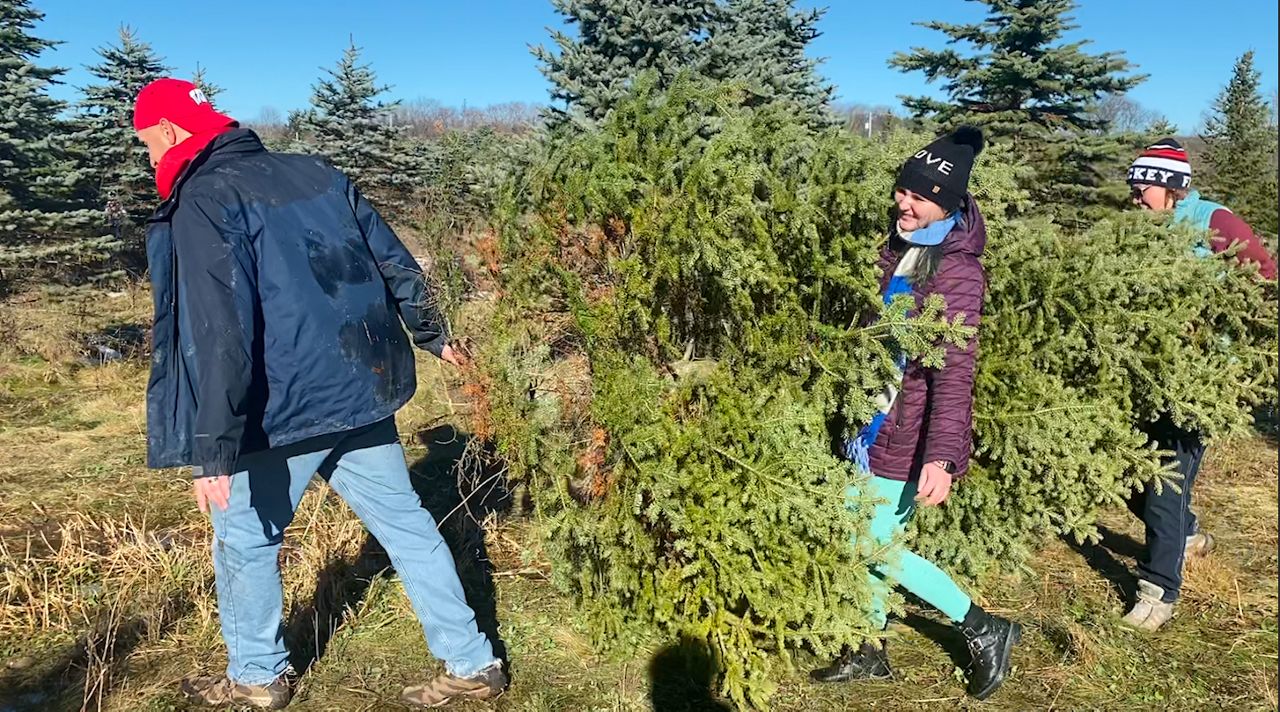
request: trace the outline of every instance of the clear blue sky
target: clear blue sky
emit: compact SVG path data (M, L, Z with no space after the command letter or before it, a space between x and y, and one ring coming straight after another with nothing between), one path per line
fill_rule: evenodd
M70 68L67 80L72 87L89 82L83 66L95 61L94 49L113 41L122 22L133 26L167 61L178 76L188 76L199 61L210 80L224 88L220 109L249 120L269 105L282 113L304 106L321 68L333 66L352 35L383 82L393 86L388 98L411 100L428 97L449 105L480 105L506 101L547 102L547 86L527 48L547 41L547 27L561 25L548 0L221 0L197 4L134 0L34 0L47 17L38 31L45 37L66 42L41 60ZM1196 128L1214 96L1228 79L1234 59L1246 49L1255 49L1265 94L1277 86L1277 3L1273 0L1163 0L1144 4L1119 0L1082 0L1076 16L1081 28L1074 34L1093 40L1092 51L1121 50L1151 78L1131 93L1133 99L1164 114L1185 132ZM898 107L897 95L929 91L919 75L903 75L885 66L891 53L917 45L939 47L941 35L912 26L911 22L935 18L959 22L980 16L982 6L957 0L918 0L908 3L853 0L801 3L829 7L812 54L825 58L823 73L836 84L840 101ZM56 91L63 98L74 99L75 90L67 86Z

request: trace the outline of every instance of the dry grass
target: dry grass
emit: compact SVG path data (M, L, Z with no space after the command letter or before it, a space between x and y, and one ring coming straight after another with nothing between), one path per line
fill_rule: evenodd
M112 325L131 324L150 326L151 302L149 291L139 285L118 291L108 292L85 291L60 294L33 292L15 296L0 304L0 354L5 359L0 364L2 370L12 359L32 356L40 358L56 371L86 355L84 336Z
M189 530L158 531L132 518L97 520L77 515L62 523L54 532L0 543L0 633L13 654L24 655L15 644L44 650L47 656L24 667L24 674L9 683L37 694L54 686L71 693L78 678L81 698L87 705L111 687L124 653L145 641L158 641L178 619L194 615L207 622L213 620L214 608L205 593L213 578L208 558L192 550Z
M217 627L208 525L197 519L177 528L158 528L126 514L118 518L73 515L53 530L0 540L0 659L20 661L19 669L0 678L0 690L16 695L52 693L60 706L110 709L136 696L166 696L177 679L194 671L216 672L226 666ZM331 636L350 617L368 579L385 565L376 554L365 558L367 537L361 523L325 488L317 488L305 497L290 531L282 559L289 640L302 668L319 657Z
M212 586L208 523L194 510L182 475L146 471L142 462L144 361L123 361L99 367L79 366L81 334L146 316L145 294L93 301L29 298L0 307L0 330L17 336L0 347L0 710L181 710L175 684L184 674L219 671L225 664ZM1212 448L1196 495L1203 526L1217 536L1220 550L1207 560L1191 562L1178 617L1164 632L1145 637L1117 625L1140 526L1123 510L1106 520L1110 535L1097 547L1054 542L1022 577L997 577L979 586L984 603L1027 624L1027 635L1008 686L982 707L1000 710L1055 709L1277 709L1277 475L1275 442L1256 437ZM287 632L296 665L306 668L293 710L379 710L391 708L400 687L438 671L394 574L348 509L322 485L307 494L287 536L283 557ZM671 651L658 641L605 658L594 653L573 605L552 586L538 528L526 520L511 519L486 527L482 547L492 566L500 633L510 656L515 687L492 708L534 711L641 710L656 709L711 709L675 705L659 692L689 684L680 669L658 664ZM781 679L775 708L794 712L854 709L902 710L976 708L955 678L956 636L925 612L894 626L895 681L865 685L814 687L805 681L806 657ZM416 436L442 424L467 422L471 410L459 387L436 362L422 359L420 394L399 418L415 470L447 464L460 443ZM449 504L446 537L465 530L467 510ZM463 570L474 572L474 543L457 548ZM473 702L462 710L491 709Z

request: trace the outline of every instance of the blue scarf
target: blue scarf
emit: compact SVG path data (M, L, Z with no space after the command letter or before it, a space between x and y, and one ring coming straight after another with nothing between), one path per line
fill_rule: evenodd
M954 212L939 220L923 228L915 231L898 233L899 237L906 242L915 246L933 246L941 243L957 224L958 218L958 213Z

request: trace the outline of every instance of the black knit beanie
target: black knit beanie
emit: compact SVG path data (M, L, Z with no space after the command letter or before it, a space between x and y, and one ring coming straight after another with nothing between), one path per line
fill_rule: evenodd
M971 126L961 126L951 133L941 137L905 161L899 173L896 186L912 191L933 201L949 213L960 208L968 191L968 185L974 160L983 149L984 141L982 132L979 128Z

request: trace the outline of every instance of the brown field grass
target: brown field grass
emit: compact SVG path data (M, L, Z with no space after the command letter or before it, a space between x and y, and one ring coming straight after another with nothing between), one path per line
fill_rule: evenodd
M0 574L0 712L39 710L182 710L175 683L186 674L217 671L225 664L213 598L208 525L192 505L182 473L146 471L143 457L146 356L89 367L84 344L95 334L146 323L150 304L141 290L105 295L25 296L0 305ZM1248 710L1277 708L1277 467L1275 442L1257 436L1213 447L1196 494L1203 525L1220 540L1214 556L1190 564L1184 598L1173 624L1154 636L1135 633L1118 626L1142 530L1126 511L1111 514L1099 545L1050 544L1023 574L994 577L980 585L983 603L1027 624L1011 680L984 708L1000 710ZM646 710L725 709L723 703L695 694L679 651L662 641L607 657L594 652L570 601L551 585L536 523L514 516L499 520L477 499L460 507L451 466L468 448L447 426L464 422L468 407L463 392L438 362L421 360L419 395L399 418L411 464L454 550L483 620L494 617L511 661L514 687L495 704L462 704L463 710ZM287 628L296 666L303 671L294 710L394 710L399 687L438 671L385 556L342 502L319 485L307 494L288 535L284 557ZM975 708L956 679L957 636L926 612L914 611L893 628L894 681L818 688L804 681L807 658L780 679L775 708L790 711L865 709L902 710Z

